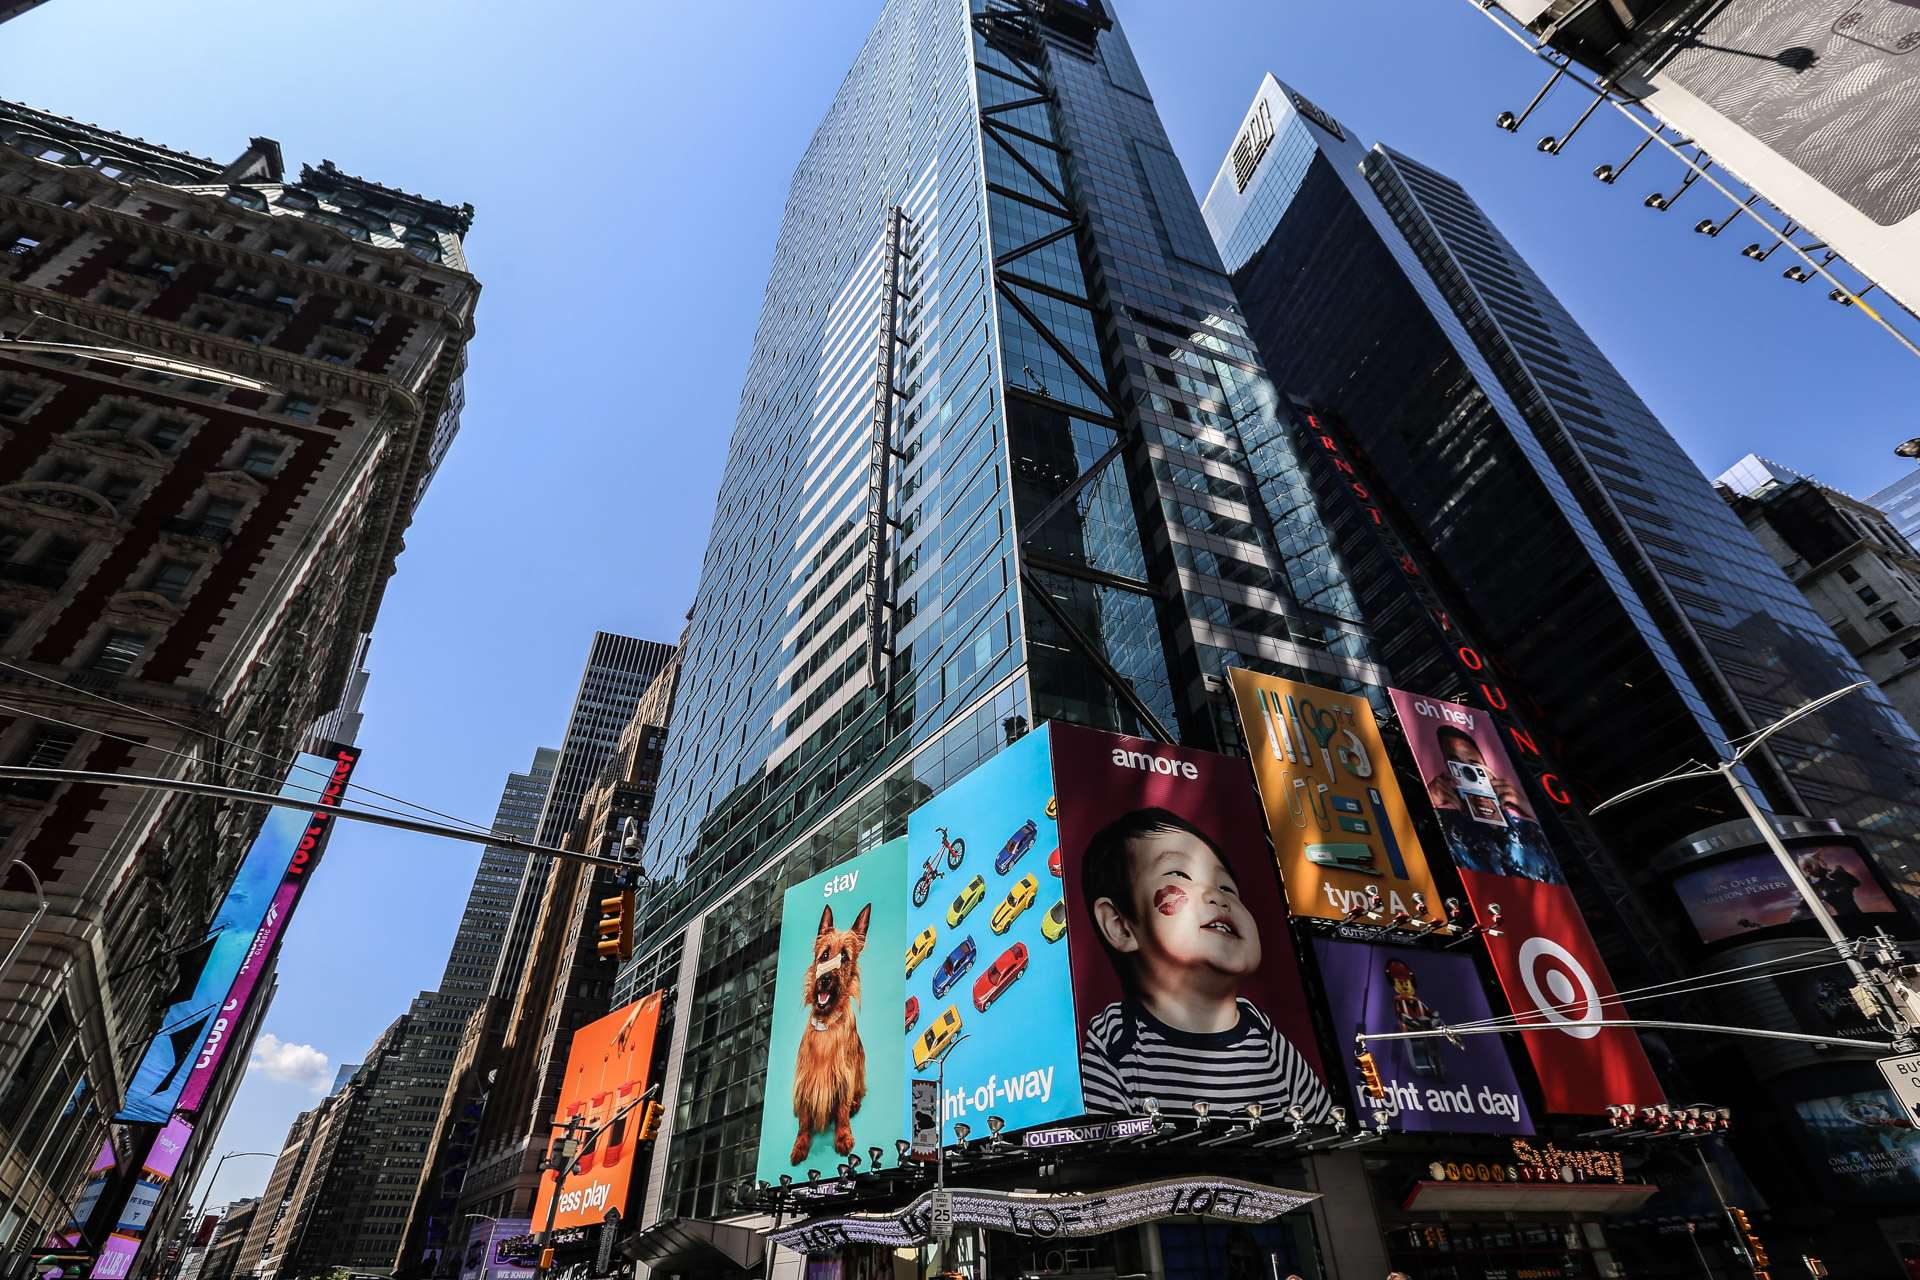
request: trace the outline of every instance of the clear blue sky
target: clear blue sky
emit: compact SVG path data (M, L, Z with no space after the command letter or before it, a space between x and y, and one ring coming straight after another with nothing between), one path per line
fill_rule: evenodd
M410 533L373 644L361 779L369 785L481 821L490 820L504 776L559 739L591 633L598 628L672 642L691 599L790 173L878 10L878 0L823 0L813 4L502 3L497 0L54 0L0 28L0 85L24 103L226 161L261 133L280 140L291 165L331 158L348 172L478 209L468 254L483 285L463 431ZM1919 365L1860 317L1738 255L1747 235L1708 240L1689 228L1715 210L1698 189L1664 216L1641 205L1676 179L1674 163L1644 159L1612 189L1588 176L1630 146L1618 126L1594 127L1558 158L1536 153L1533 139L1565 126L1578 104L1550 101L1519 138L1493 129L1496 113L1522 107L1545 76L1465 0L1115 0L1189 178L1204 193L1263 72L1272 69L1368 140L1382 140L1462 180L1710 475L1753 450L1862 495L1902 474L1891 445L1920 431L1912 409ZM267 1033L340 1062L352 1062L419 989L437 982L478 850L422 837L343 827L289 934ZM319 1095L253 1070L217 1150L277 1150L291 1117ZM231 1161L215 1198L259 1193L271 1161Z

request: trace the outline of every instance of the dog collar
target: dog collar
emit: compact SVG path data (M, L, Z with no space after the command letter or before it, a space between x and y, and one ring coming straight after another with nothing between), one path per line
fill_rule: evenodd
M809 1022L812 1029L819 1032L825 1032L830 1029L827 1023L815 1018L810 1017Z

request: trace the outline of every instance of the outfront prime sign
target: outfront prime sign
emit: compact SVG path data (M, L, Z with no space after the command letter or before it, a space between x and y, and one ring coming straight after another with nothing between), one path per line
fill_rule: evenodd
M953 1224L980 1227L1036 1239L1071 1238L1097 1235L1145 1222L1183 1214L1256 1225L1309 1204L1318 1194L1222 1177L1201 1176L1128 1185L1097 1193L1057 1194L951 1189ZM868 1243L899 1248L918 1244L930 1238L933 1192L928 1192L896 1214L847 1214L806 1221L767 1235L777 1245L803 1252L824 1252L845 1243Z

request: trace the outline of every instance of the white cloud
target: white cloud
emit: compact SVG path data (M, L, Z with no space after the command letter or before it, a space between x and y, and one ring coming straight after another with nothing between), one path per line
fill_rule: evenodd
M270 1033L264 1033L257 1038L248 1069L258 1069L274 1080L305 1087L316 1093L323 1093L331 1083L333 1073L326 1055L311 1045L287 1043Z

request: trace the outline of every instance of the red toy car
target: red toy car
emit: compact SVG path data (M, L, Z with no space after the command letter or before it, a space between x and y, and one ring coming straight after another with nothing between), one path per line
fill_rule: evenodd
M1057 847L1049 856L1048 866L1052 875L1057 878L1062 878L1062 867L1061 850Z
M916 1024L920 1015L920 1009L917 997L908 997L905 1006L905 1031L910 1033Z
M977 1009L984 1012L1016 981L1024 974L1028 966L1029 956L1024 943L1015 943L996 960L989 969L978 978L973 989L973 1001Z

